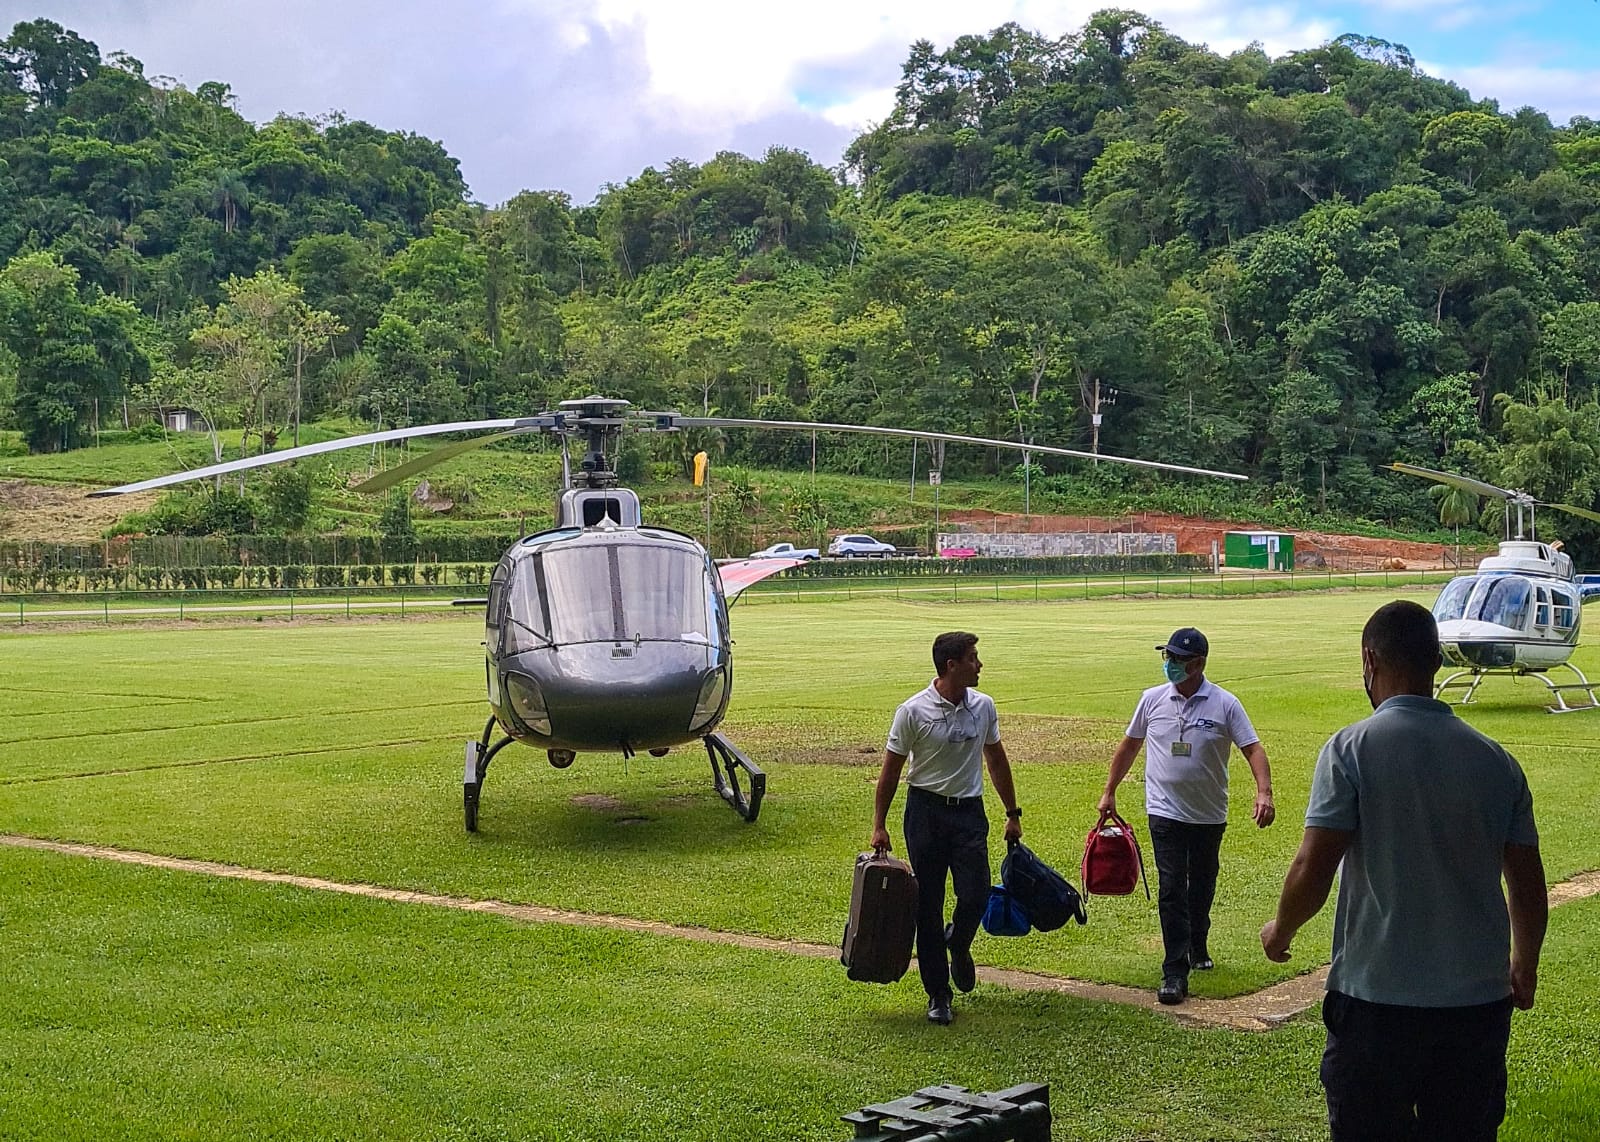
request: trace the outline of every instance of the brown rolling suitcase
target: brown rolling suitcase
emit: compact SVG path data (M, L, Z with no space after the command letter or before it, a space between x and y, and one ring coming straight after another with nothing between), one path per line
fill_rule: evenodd
M856 859L849 915L841 946L841 962L847 969L848 978L860 982L895 983L907 972L912 955L916 929L917 885L910 865L886 853L862 853Z

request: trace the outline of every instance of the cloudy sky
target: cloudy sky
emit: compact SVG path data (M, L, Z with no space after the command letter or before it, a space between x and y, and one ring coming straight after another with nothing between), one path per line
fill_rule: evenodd
M97 43L104 53L122 50L144 61L147 76L171 76L191 88L211 79L230 83L242 113L260 122L281 111L316 115L330 111L437 138L458 158L475 198L492 205L525 188L565 190L583 204L601 189L678 155L697 162L728 148L757 156L772 143L800 148L831 165L858 130L886 115L910 41L925 37L939 44L1013 20L1051 36L1074 30L1110 0L816 0L801 4L753 0L292 0L0 0L0 32L21 20L49 17ZM1274 55L1354 31L1406 44L1423 66L1511 109L1532 103L1560 122L1577 113L1600 119L1600 4L1590 0L1375 0L1311 3L1300 0L1118 0L1158 19L1176 34L1226 52L1257 39Z

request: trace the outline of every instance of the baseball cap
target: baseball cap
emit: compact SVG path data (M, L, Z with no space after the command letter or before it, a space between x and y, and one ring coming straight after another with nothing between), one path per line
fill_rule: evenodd
M1184 658L1208 655L1209 646L1205 635L1196 628L1189 627L1177 629L1165 644L1156 645L1156 649L1176 657Z

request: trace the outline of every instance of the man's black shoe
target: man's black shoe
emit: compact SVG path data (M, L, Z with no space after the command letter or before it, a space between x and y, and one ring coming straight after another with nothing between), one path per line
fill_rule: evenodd
M950 996L947 994L929 997L927 1017L930 1022L942 1025L949 1025L953 1019L953 1015Z
M1175 1005L1181 1003L1187 994L1187 981L1183 976L1170 975L1165 977L1157 992L1157 998L1162 1005Z
M957 948L952 945L953 925L947 925L944 935L945 942L950 954L950 972L952 981L957 988L964 993L972 992L976 984L976 968L970 948Z

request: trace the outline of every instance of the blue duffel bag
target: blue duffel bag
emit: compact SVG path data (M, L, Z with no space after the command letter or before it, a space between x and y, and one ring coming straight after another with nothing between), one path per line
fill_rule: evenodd
M1043 932L1059 929L1074 918L1081 926L1088 921L1081 896L1064 878L1019 841L1011 841L1002 866L1002 885L1013 901L1019 904L1033 928Z
M991 935L1006 937L1026 936L1030 931L1031 925L1027 914L1020 904L1003 885L994 885L991 891L982 921L983 929Z

